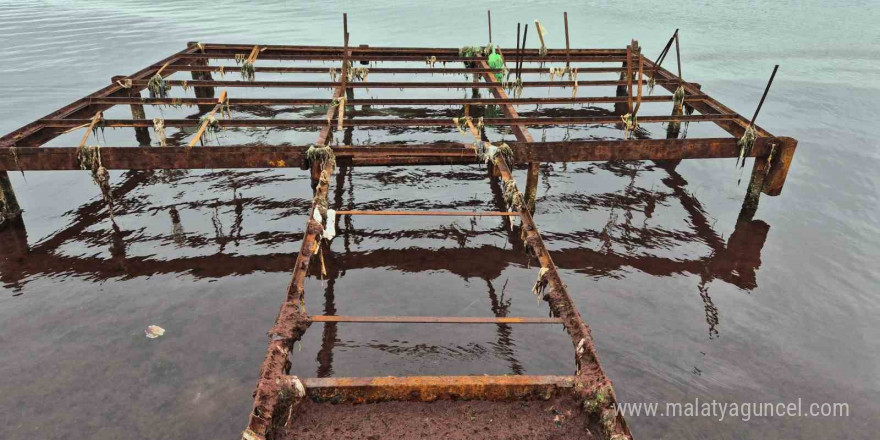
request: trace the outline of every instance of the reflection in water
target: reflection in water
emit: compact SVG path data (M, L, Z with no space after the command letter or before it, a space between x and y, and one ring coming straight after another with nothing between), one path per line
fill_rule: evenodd
M0 265L0 281L20 296L28 283L43 275L79 276L96 283L109 280L185 273L196 279L216 279L259 272L289 273L294 261L293 251L274 249L302 241L301 226L296 220L307 212L311 198L293 199L260 195L268 184L289 183L285 173L245 170L212 172L195 176L185 171L127 171L112 189L119 222L112 222L102 200L91 201L66 214L70 224L29 247L25 225L20 222L0 232L4 251ZM699 200L688 189L688 182L669 164L610 162L576 168L591 175L602 172L627 181L621 189L605 193L558 189L556 163L539 167L545 193L555 192L565 207L579 214L597 210L607 216L602 227L593 229L572 225L564 229L541 228L547 242L574 243L570 246L550 250L558 267L596 278L619 278L623 269L632 268L656 277L690 274L700 276L697 287L711 338L718 338L721 314L710 295L711 281L720 280L748 291L757 287L756 274L769 225L757 220L740 221L726 242L715 230ZM488 227L472 218L468 227L456 222L420 227L405 223L392 229L359 226L353 215L336 216L339 248L321 247L322 264L312 265L312 275L323 280L323 315L339 314L336 288L349 271L377 268L409 273L449 272L465 280L479 280L479 289L486 292L487 313L497 317L511 316L512 298L506 291L509 267L527 267L531 263L522 244L520 226L510 217L502 217ZM436 362L444 360L480 362L488 358L500 360L507 374L538 374L523 343L527 331L509 324L495 324L490 341L455 344L436 344L401 339L356 341L341 338L338 323L324 323L315 360L317 378L337 375L339 349L362 348L405 360ZM487 182L486 174L471 167L441 167L369 170L370 183L378 188L358 189L365 200L356 199L354 170L340 165L333 185L332 204L335 209L395 210L450 210L448 198L403 200L383 194L387 187L416 187L427 181ZM676 203L684 209L690 230L681 231L652 226L658 210ZM709 247L708 256L684 260L652 254L695 243ZM639 178L658 169L665 171L661 189L639 187ZM497 179L488 179L493 209L504 210L503 192ZM485 210L487 192L455 205L459 209ZM285 221L290 230L270 231L254 213ZM372 248L369 243L402 240L415 243L404 252L380 244ZM162 187L174 196L150 198L140 193ZM253 254L237 251L255 242L265 253ZM192 195L188 187L196 180L210 189ZM503 237L504 246L483 244L484 237ZM160 233L152 226L151 215L165 220ZM432 239L456 244L437 248L429 245ZM354 130L345 130L342 141L351 144ZM564 109L577 114L599 110ZM149 248L148 256L137 252Z

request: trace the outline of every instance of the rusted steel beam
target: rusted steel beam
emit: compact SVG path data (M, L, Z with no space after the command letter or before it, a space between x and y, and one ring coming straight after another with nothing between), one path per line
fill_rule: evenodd
M561 281L557 268L544 244L533 218L528 204L517 189L506 159L496 156L493 162L504 184L505 191L513 195L508 199L510 210L519 214L523 241L531 256L536 257L541 268L535 287L535 293L549 304L552 316L561 318L574 346L575 362L577 366L576 381L580 386L576 391L578 399L583 399L586 407L587 400L593 400L600 394L604 396L593 411L598 411L605 437L614 439L619 436L631 439L631 434L624 417L616 411L616 396L610 381L602 370L589 329L582 319L574 303L568 294L566 285ZM504 92L494 75L483 75L485 80L495 86L496 93L501 96ZM530 140L523 142L527 147L532 145L531 136L527 136ZM469 127L474 131L473 125L468 121ZM508 107L508 111L515 111Z
M659 160L736 158L740 154L734 138L692 139L652 139L624 141L584 141L532 143L510 143L516 162L568 162L622 160ZM138 170L163 169L281 168L298 168L304 162L306 146L235 145L187 149L182 147L146 148L124 147L101 147L100 154L105 168ZM409 145L339 146L334 148L338 163L345 165L370 166L444 164L472 164L482 162L474 154L474 144L450 143L451 144ZM77 147L53 147L40 149L22 148L0 150L0 170L19 171L80 170ZM770 154L772 142L777 141L781 161L797 141L790 138L759 138L748 157L763 157ZM770 173L771 183L785 177L781 173L788 168ZM776 184L772 183L767 187L774 188Z
M203 118L202 118L197 131L187 146L191 147L195 146L197 142L203 141L203 137L211 120L217 112L222 110L223 105L227 98L227 92L224 90L211 111Z
M596 97L575 97L503 98L505 99L481 98L436 99L404 98L379 98L346 100L346 105L351 106L365 105L376 106L450 106L473 105L540 105L626 102L626 97L608 96L598 96ZM93 104L116 105L157 105L173 106L213 105L217 102L215 98L168 98L164 99L158 98L120 97L122 98L99 98L91 100ZM327 105L328 101L324 99L300 98L296 99L280 98L229 98L229 103L231 107L254 105L309 106ZM672 102L672 95L644 96L642 102Z
M521 204L510 207L518 212L521 217L524 240L527 247L537 259L544 274L539 277L547 286L543 299L548 302L553 316L561 318L575 349L575 360L578 367L576 375L578 381L583 387L578 390L579 397L585 399L593 399L599 392L605 395L600 407L601 417L613 417L613 422L603 427L606 437L613 438L616 434L631 436L625 420L613 407L616 403L616 396L610 381L602 369L589 328L584 322L559 275L558 270L545 246L527 206ZM496 164L506 185L511 184L513 178L504 160L497 160Z
M383 54L434 55L455 55L459 54L459 48L401 47L364 46L360 47L352 47L349 51L353 54L360 54L379 55ZM331 53L341 56L344 46L287 45L259 45L269 53L281 54L286 53ZM256 44L227 44L206 43L201 44L208 53L217 51L235 53L242 53L242 51L249 51ZM569 50L571 54L601 56L625 56L625 49L591 48L578 48ZM547 48L548 55L562 55L566 54L566 49L553 49ZM539 49L525 49L524 53L534 55L539 53Z
M444 63L452 63L473 62L477 58L461 56L457 54L441 54L433 55L426 53L418 55L361 54L351 55L351 61L386 62L423 62L427 56L437 56L437 62ZM281 54L269 52L264 52L260 58L266 60L292 60L315 61L335 61L343 59L341 55L333 54L320 54L298 53ZM616 55L594 55L572 54L569 58L572 63L618 63L624 61L625 57ZM551 53L546 56L533 55L529 54L522 56L521 62L544 63L565 63L567 58L563 50L562 54ZM183 55L182 59L194 60L199 59L233 59L239 53L224 51L209 51L205 54L195 53Z
M208 87L278 88L294 88L331 89L337 87L341 83L330 81L253 81L231 80L193 81L173 80L165 81L169 86ZM418 81L407 81L373 82L368 81L352 83L346 86L352 88L377 89L407 89L411 88L420 89L457 89L480 88L495 88L492 84L467 82L439 81L434 82ZM568 88L574 86L574 81L561 80L557 81L523 81L523 88L539 87L558 88ZM623 85L626 81L612 80L585 80L577 81L578 87L602 87ZM657 85L678 85L676 80L657 80ZM146 87L148 79L132 81L136 87ZM645 80L644 85L648 85Z
M75 118L80 118L93 115L96 111L105 110L111 106L107 105L93 105L88 101L92 98L97 98L114 96L123 97L127 96L131 91L114 82L110 85L97 91L86 97L73 102L47 115L42 119ZM13 145L22 146L37 146L46 140L53 138L59 134L59 130L49 129L41 124L40 119L7 134L0 138L0 147ZM180 57L185 54L198 50L196 46L191 46L186 49L160 61L155 64L168 65L167 71L176 71L176 67L183 62ZM146 82L161 66L154 65L143 69L127 77L136 80L143 80L143 86L135 89L139 90L146 87Z
M768 154L770 157L769 169L763 183L762 191L766 194L772 196L776 196L780 195L787 176L790 165L797 146L797 140L787 137L780 137L774 139L779 142L775 144L772 156ZM772 144L775 142L771 139L770 141L765 141L764 145ZM762 157L762 154L755 154L755 157Z
M562 324L561 319L557 318L529 317L446 317L424 316L361 316L315 315L311 317L313 322L335 322L358 323L425 323L448 324Z
M485 211L380 211L358 210L337 210L336 215L357 215L380 216L475 216L479 217L488 216L510 216L517 215L509 212Z
M313 401L339 403L368 403L388 401L416 401L429 402L439 400L481 400L502 401L513 400L546 399L557 393L569 391L574 385L574 378L570 376L535 376L514 375L510 376L441 376L310 378L303 380L307 394Z
M610 124L620 122L620 117L612 116L578 117L557 117L499 118L483 118L484 124L488 126L499 125L530 125L539 126L601 124ZM370 127L390 127L445 126L453 128L451 120L444 118L409 118L393 119L366 118L362 119L341 121L343 127L365 126ZM221 127L322 127L327 125L327 119L232 119L218 121ZM704 115L677 115L639 116L639 124L678 121L683 122L718 121L733 121L737 116L716 114ZM107 128L132 127L152 127L153 120L106 119L103 124ZM74 128L89 123L89 120L77 119L45 119L41 122L47 127L62 128ZM198 127L203 123L196 119L165 119L165 127Z
M314 196L309 212L301 248L297 256L285 302L283 303L275 324L269 334L270 341L254 394L254 403L247 427L241 437L247 440L264 439L270 433L277 416L286 409L280 391L287 385L292 386L291 380L281 376L288 373L290 367L289 354L294 344L312 323L305 309L305 299L304 285L312 256L319 251L323 226L315 217L320 201L328 199L329 183L335 164L327 160L323 167L313 165L319 172L319 179L313 179ZM334 110L331 106L326 115L328 122L318 135L318 145L325 145L329 138ZM345 88L343 82L334 92L334 97L342 96ZM347 18L345 18L346 30L344 39L346 50L348 46Z
M498 69L471 68L433 67L370 67L369 75L390 74L456 74L489 73L496 72ZM305 73L328 74L330 69L326 67L298 67L276 66L262 66L254 68L256 73ZM187 66L176 69L178 71L203 72L221 72L232 74L239 72L239 66L234 65L212 66L197 66ZM591 73L620 73L623 69L616 67L578 67L578 74ZM547 68L523 68L522 73L529 73L548 74Z

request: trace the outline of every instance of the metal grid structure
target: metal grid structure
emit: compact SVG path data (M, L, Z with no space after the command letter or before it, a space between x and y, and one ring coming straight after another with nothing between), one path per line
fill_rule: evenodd
M700 158L739 158L738 139L753 125L759 136L746 156L756 158L739 220L752 220L761 193L780 194L797 142L792 138L776 137L702 92L698 84L686 82L678 76L660 66L677 36L673 36L656 62L644 57L636 41L621 49L566 49L518 49L507 54L512 74L547 72L545 65L576 66L580 73L620 73L618 81L581 80L525 81L521 87L574 88L572 97L525 98L508 96L509 85L498 80L484 57L464 56L455 48L350 47L346 22L343 46L279 46L189 43L187 48L132 75L113 78L111 85L0 138L0 163L4 220L12 222L19 212L6 171L91 169L83 159L88 130L77 147L37 148L70 129L133 127L139 144L148 146L154 121L145 119L144 106L173 105L195 106L211 116L227 107L329 105L324 119L166 119L163 126L197 128L189 146L142 148L104 146L96 151L103 169L311 168L314 198L286 298L269 334L270 342L254 396L254 405L244 439L271 437L297 400L300 384L312 400L322 402L377 402L391 400L479 399L492 400L542 398L555 393L568 393L589 404L606 438L629 438L631 434L623 417L613 412L615 393L599 362L590 331L577 310L532 217L540 162L635 160L671 161ZM319 260L329 187L336 166L384 166L483 163L487 163L491 184L502 187L506 198L498 211L338 211L335 215L499 216L510 229L518 217L520 238L529 254L540 263L538 283L551 314L549 318L308 315L304 305L304 285L314 258ZM495 324L562 324L572 340L575 373L568 376L448 376L300 379L290 375L290 351L312 322ZM395 127L450 126L448 118L354 119L344 113L347 106L463 106L462 119L474 142L419 144L332 145L333 160L308 160L307 145L262 145L194 146L213 122L223 127L274 128L313 127L318 131L314 147L331 146L333 131L351 127ZM267 60L339 61L338 81L321 82L298 81L214 80L212 74L233 68L211 64L211 60L242 60L249 51L248 62ZM624 114L637 116L638 124L669 122L666 139L641 139L535 142L527 127L627 123ZM354 62L416 62L429 67L370 67L370 74L472 74L473 82L381 82L351 81L347 78ZM486 89L492 98L428 99L354 99L355 90L362 88ZM520 117L515 108L520 105L614 103L618 115L565 117ZM215 99L215 88L330 88L334 93L326 99L286 98L228 98L225 90ZM191 71L192 81L167 80L167 86L194 87L195 98L141 98L152 77ZM649 81L671 92L683 86L685 104L668 115L636 115L642 102L674 102L673 95L644 96L642 89ZM487 155L494 148L483 126L509 126L517 140L508 144L513 156ZM712 122L727 132L731 137L705 138L680 138L679 123ZM326 67L255 66L254 73L327 73ZM576 97L578 87L615 87L615 96ZM131 106L132 120L104 119L102 112L119 105ZM510 171L518 164L528 167L525 195L520 193ZM498 105L504 117L471 118L470 109ZM464 68L444 67L450 63L464 63Z

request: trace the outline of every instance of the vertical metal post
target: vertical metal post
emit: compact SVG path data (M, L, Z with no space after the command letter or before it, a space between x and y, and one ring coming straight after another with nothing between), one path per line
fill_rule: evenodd
M525 196L527 207L530 213L534 213L536 206L536 196L539 177L540 164L537 162L528 162L528 169L525 192Z
M0 228L4 227L9 223L19 218L21 214L21 210L11 184L8 173L8 172L4 170L0 172Z
M215 96L215 91L214 87L194 87L194 93L196 98L204 98L213 99ZM192 71L191 74L192 79L198 81L213 81L212 73L209 71ZM199 59L194 59L191 64L194 66L207 67L209 63L208 58L201 58ZM198 105L200 112L209 112L214 108L214 104Z
M754 161L753 169L744 200L738 218L737 222L744 221L752 221L757 211L761 193L764 187L766 173L768 166L768 158L756 157Z
M570 47L569 32L568 19L567 12L564 12L564 26L565 30L566 50L566 67L570 67Z
M149 146L151 143L151 139L149 133L149 129L146 127L135 127L135 131L136 139L140 147L141 146ZM130 104L132 119L146 119L146 116L144 106L140 104ZM129 96L140 98L140 92L135 92L129 88Z
M492 11L488 10L487 11L488 26L489 40L490 45L492 42L492 37L491 18L491 12Z
M622 84L618 84L616 91L616 97L622 98L623 97L627 97L627 101L615 102L615 114L623 115L629 112L629 97L630 95L628 85L631 78L631 72L629 60L630 50L630 46L627 46L627 60L622 63L622 68L626 70L621 73L619 79Z

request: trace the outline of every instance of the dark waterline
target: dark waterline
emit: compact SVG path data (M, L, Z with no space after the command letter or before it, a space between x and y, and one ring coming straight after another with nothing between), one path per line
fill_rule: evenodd
M19 2L0 5L0 42L6 62L0 68L0 132L5 133L107 84L112 75L130 73L183 47L186 41L340 44L342 10L348 11L353 44L445 46L485 43L485 8L492 8L494 41L513 47L515 23L542 19L552 48L562 45L562 10L569 10L573 46L622 47L636 37L649 55L658 53L674 28L681 28L684 76L742 114L752 113L773 63L783 65L758 122L773 133L798 138L799 147L782 196L763 197L755 221L736 224L745 189L731 160L688 161L673 170L650 162L543 165L535 218L562 276L596 340L602 364L622 401L848 402L850 418L715 420L711 418L628 418L637 438L868 438L880 428L880 347L877 328L880 244L878 154L869 105L880 99L878 8L868 2L775 2L693 7L675 1L660 8L647 2L528 5L486 4L437 3L414 5L262 2L244 7L236 2L175 2L158 8L140 0L116 2ZM307 174L296 170L210 171L113 172L112 181L120 196L114 229L88 175L77 172L9 173L23 210L27 235L4 234L0 248L15 257L0 261L0 438L235 438L245 425L266 336L285 292L311 196ZM498 218L458 219L342 217L327 280L308 279L306 303L311 313L360 315L546 316L530 291L536 271ZM446 326L314 324L306 334L292 368L300 376L451 374L571 374L570 342L557 326ZM496 209L483 169L463 166L341 170L331 186L331 203L344 209ZM356 141L457 139L454 130L383 134L376 130L348 133ZM225 133L219 142L241 139L311 143L313 132ZM613 126L547 131L547 138L621 135ZM133 132L106 131L107 142L133 143ZM153 323L168 331L157 340L145 339L142 330ZM281 118L309 116L300 109L264 109ZM693 124L692 136L713 135L713 127ZM370 91L372 96L406 97L393 91ZM188 133L169 133L176 142L186 141ZM659 124L648 134L663 137Z

